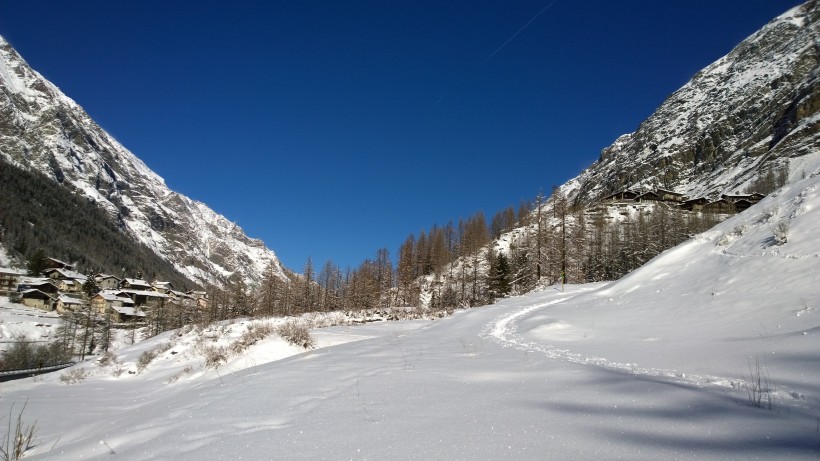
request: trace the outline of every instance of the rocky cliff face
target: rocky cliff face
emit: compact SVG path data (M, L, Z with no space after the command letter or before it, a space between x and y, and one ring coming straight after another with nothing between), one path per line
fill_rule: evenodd
M201 203L170 190L161 178L96 124L81 107L31 68L4 39L0 36L0 153L13 164L22 168L43 172L70 192L87 196L102 207L123 232L143 243L187 277L200 284L218 283L237 273L248 284L257 283L268 266L272 264L276 273L284 278L281 265L273 252L260 240L249 238L238 226Z
M603 151L597 162L560 188L568 197L580 203L589 203L620 190L663 188L686 194L690 197L716 196L722 193L745 192L753 180L773 169L789 168L793 177L801 174L801 157L818 150L820 146L820 89L818 85L818 64L820 60L820 7L817 1L810 1L779 16L743 42L727 55L699 72L683 87L674 93L633 133L623 135Z

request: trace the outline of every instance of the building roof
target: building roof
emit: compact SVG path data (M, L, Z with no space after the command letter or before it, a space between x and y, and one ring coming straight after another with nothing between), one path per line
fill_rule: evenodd
M29 289L21 292L23 297L27 297L31 298L32 297L44 299L51 299L51 298L48 294L36 289Z
M133 286L141 286L150 287L151 285L147 282L143 280L139 279L131 278L126 278L121 281L124 283L126 283Z
M635 197L636 200L640 200L647 197L651 197L660 198L659 194L653 191L647 191Z
M60 274L63 279L73 280L77 280L85 283L87 276L78 272L66 269L60 268L51 268L43 271L44 275L45 274L56 272Z
M47 260L57 265L67 268L74 268L74 265L57 259L55 258L48 257Z
M38 277L25 277L20 280L19 284L30 285L37 285L47 283L51 283L52 279L48 278Z
M26 274L26 271L17 269L0 267L0 273L4 274L21 276Z
M149 297L164 298L168 298L169 295L149 290L138 290L122 289L117 291L117 293L123 293L136 295L140 295Z
M65 295L61 295L56 299L59 301L63 303L64 304L72 304L81 305L85 303L82 300Z
M112 306L111 308L121 314L130 316L139 317L144 317L147 315L143 311L135 308L136 307L124 306Z

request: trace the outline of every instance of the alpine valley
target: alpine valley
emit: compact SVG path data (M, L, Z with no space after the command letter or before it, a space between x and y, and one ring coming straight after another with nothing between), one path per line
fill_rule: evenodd
M18 266L38 246L55 256L108 271L144 270L162 281L150 288L146 281L127 278L118 290L96 292L90 302L59 295L60 316L47 307L52 297L35 288L0 295L0 338L8 338L0 362L19 378L3 384L0 405L0 458L41 460L366 459L579 459L817 460L820 455L820 182L820 0L811 0L778 16L671 95L636 131L619 137L591 166L535 203L504 211L488 226L482 214L405 240L394 267L385 249L346 274L329 262L316 274L310 262L300 276L283 267L272 251L203 204L170 190L158 175L104 131L74 102L30 67L4 39L0 44L0 266ZM215 285L209 296L175 298L168 282ZM16 302L27 293L40 294L39 306ZM63 267L42 272L83 276ZM7 280L23 274L16 269L0 273Z
M818 81L820 10L815 2L809 2L779 16L736 47L733 51L698 73L685 86L671 95L635 132L623 135L602 151L598 161L559 188L563 195L578 205L590 205L611 194L626 190L641 191L663 188L690 198L718 199L722 194L759 192L762 179L777 172L793 179L807 173L803 162L818 146L820 127ZM201 203L169 189L161 178L96 124L81 107L35 70L0 36L0 152L4 169L22 169L58 185L75 200L94 203L110 223L105 240L127 239L134 248L145 247L162 262L151 266L166 278L184 277L197 284L221 284L236 273L246 285L257 287L269 265L282 280L286 273L273 252L261 241L247 237L238 226ZM4 237L5 248L23 253L37 243L36 235ZM59 224L47 213L41 213L37 226L52 227ZM75 260L80 252L67 249L60 256Z

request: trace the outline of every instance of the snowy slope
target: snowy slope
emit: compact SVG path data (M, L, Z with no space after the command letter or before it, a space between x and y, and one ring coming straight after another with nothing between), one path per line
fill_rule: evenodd
M571 199L589 203L614 192L631 188L636 189L666 188L694 197L709 196L714 197L722 193L751 192L746 189L752 180L770 170L785 167L788 160L792 179L803 174L798 161L820 144L820 52L816 44L820 38L820 4L812 0L781 15L741 43L730 53L699 72L688 83L668 97L660 107L632 133L623 135L602 151L600 159L578 176L562 186L561 191Z
M188 334L163 336L118 351L125 371L114 377L112 367L83 364L92 374L79 384L60 384L56 374L4 385L0 415L28 400L25 417L39 422L39 442L26 459L101 459L115 451L118 459L633 459L816 459L820 454L820 366L820 233L820 153L807 158L807 177L771 194L766 200L688 242L667 251L618 282L548 289L458 313L445 320L335 327L314 331L321 347L301 354L274 338L261 341L217 370L204 369ZM772 398L772 409L750 406L746 389L757 370L769 379L763 391ZM141 352L174 341L142 374L129 374ZM211 327L213 344L228 344L245 326ZM788 224L787 241L778 244L773 238L780 222Z
M19 167L40 171L72 191L85 195L97 203L132 236L170 262L182 273L200 284L220 281L237 271L250 285L258 282L269 263L284 278L281 266L275 255L262 241L247 237L238 226L201 203L170 190L160 177L95 123L81 107L30 67L4 39L0 36L0 154Z

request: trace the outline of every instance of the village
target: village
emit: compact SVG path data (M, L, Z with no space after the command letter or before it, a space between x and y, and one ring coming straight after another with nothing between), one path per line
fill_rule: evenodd
M203 309L207 308L207 294L203 291L190 291L184 292L175 290L171 282L159 281L148 282L142 279L142 274L138 272L134 278L120 277L101 273L85 275L76 271L72 264L53 258L45 258L45 269L37 276L32 276L18 269L0 267L0 296L7 296L10 302L19 303L26 306L60 314L67 314L79 312L90 312L107 318L114 323L140 323L145 321L146 315L152 307L173 303L184 308Z
M639 192L628 190L617 192L603 198L602 202L609 204L618 204L660 202L676 205L681 209L688 211L733 214L742 212L763 199L765 195L757 192L748 194L722 194L718 200L711 200L705 197L689 198L683 194L663 189L657 189L645 192Z

